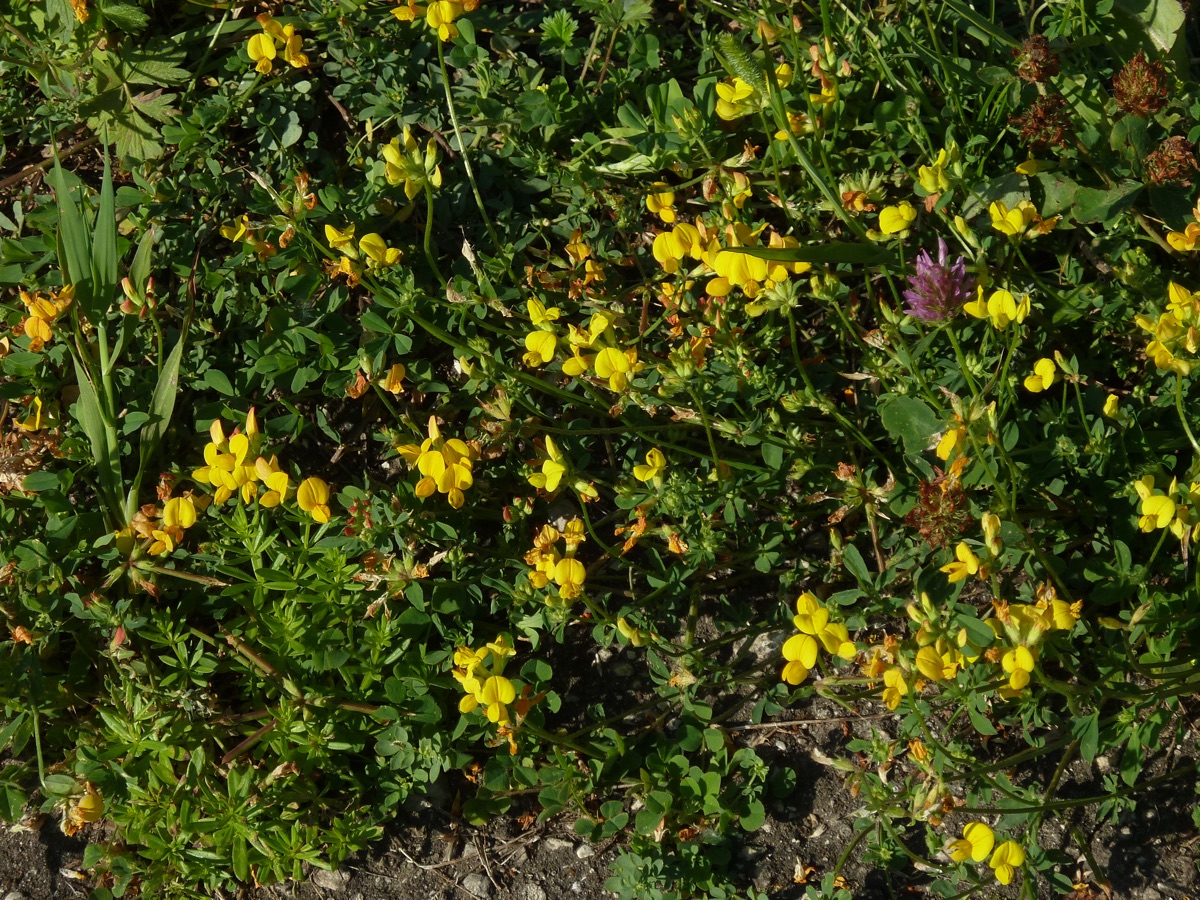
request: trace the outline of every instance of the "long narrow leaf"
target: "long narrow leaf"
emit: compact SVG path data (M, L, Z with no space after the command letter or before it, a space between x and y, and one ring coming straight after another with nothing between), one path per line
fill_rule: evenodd
M92 320L99 326L106 308L112 301L118 281L118 266L119 262L115 208L115 201L110 161L106 151L104 158L104 171L98 211L93 233L91 269L93 278L93 294L97 316Z
M93 301L91 257L91 241L86 224L71 192L67 187L64 173L56 158L50 181L55 191L59 215L58 240L59 248L59 263L63 270L63 284L75 284L75 302L91 317Z
M78 357L73 354L79 395L73 408L75 417L92 447L92 455L96 470L101 503L109 517L119 526L127 524L125 512L120 502L123 492L119 460L112 455L109 437L109 431L100 402L87 370Z
M137 509L141 484L145 473L166 432L172 418L178 391L179 371L187 334L181 333L179 338L162 368L148 411L150 417L140 431L139 467L126 501L126 511L129 516Z

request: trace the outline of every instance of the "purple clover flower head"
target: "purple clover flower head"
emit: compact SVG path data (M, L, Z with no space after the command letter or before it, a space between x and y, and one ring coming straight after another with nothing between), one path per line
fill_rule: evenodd
M953 264L949 264L948 249L944 239L938 238L938 257L936 261L923 248L917 255L914 274L909 277L909 289L902 293L909 305L903 312L925 321L936 322L947 320L955 315L964 303L973 298L975 287L974 278L967 274L965 259L960 255Z

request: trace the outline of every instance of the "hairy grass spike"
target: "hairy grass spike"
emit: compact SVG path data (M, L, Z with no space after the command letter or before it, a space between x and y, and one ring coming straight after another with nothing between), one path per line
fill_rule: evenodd
M719 55L727 70L741 79L760 93L765 93L767 89L766 80L762 68L757 65L752 57L741 43L734 36L726 34L718 37Z

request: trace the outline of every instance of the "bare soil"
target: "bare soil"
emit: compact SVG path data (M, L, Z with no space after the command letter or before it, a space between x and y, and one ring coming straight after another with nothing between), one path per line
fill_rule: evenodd
M477 829L452 816L452 791L440 784L429 797L414 801L378 845L348 861L338 872L312 871L307 881L243 891L237 900L482 900L486 898L549 900L612 897L603 885L620 847L614 843L591 845L573 835L569 816L531 824L537 809L518 809ZM798 774L798 788L789 798L770 800L768 821L759 831L742 836L733 864L737 881L781 900L800 900L808 883L819 883L821 873L832 871L853 838L860 803L847 788L842 772L817 760L855 757L844 747L851 737L887 732L889 717L843 718L817 700L798 722L736 732L773 766L791 765ZM1183 777L1141 797L1136 809L1113 825L1095 826L1096 807L1081 807L1065 819L1049 816L1039 835L1039 846L1064 852L1063 873L1081 886L1075 898L1100 898L1103 879L1111 883L1111 897L1138 900L1191 900L1200 896L1197 862L1200 837L1192 823L1193 778ZM51 819L37 829L0 830L0 900L43 900L87 897L90 886L80 868L86 840L65 838ZM925 896L927 879L909 865L890 871L863 860L864 841L841 869L856 900L911 900ZM1111 762L1101 759L1089 766L1078 760L1067 772L1057 796L1063 799L1098 795ZM913 849L920 849L921 830L912 829ZM1147 773L1151 778L1168 764L1165 758ZM1038 897L1056 896L1043 882Z

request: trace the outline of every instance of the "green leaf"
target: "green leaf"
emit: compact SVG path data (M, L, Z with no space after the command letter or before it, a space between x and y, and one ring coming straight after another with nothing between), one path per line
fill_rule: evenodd
M1144 37L1163 53L1170 53L1175 45L1186 18L1183 6L1178 0L1116 0L1112 10L1114 19L1126 27L1129 38L1137 42Z
M935 413L922 401L912 397L893 395L887 395L881 400L880 418L883 425L892 437L903 441L906 455L919 457L930 445L933 435L941 429L942 425Z
M739 823L744 830L748 832L759 830L765 822L766 814L764 804L758 800L752 800L749 805L749 811L741 816Z
M103 6L101 11L106 21L129 34L136 34L142 31L149 24L150 18L148 14L138 7L123 3Z
M856 579L859 583L865 586L872 586L874 581L859 550L852 544L846 544L842 553L843 563L845 567Z
M111 301L117 285L119 257L117 246L117 233L114 196L110 160L106 151L104 157L104 169L98 210L93 233L91 270L97 317L92 323L98 327L103 327L102 315Z
M91 238L72 191L68 189L64 172L56 155L50 180L55 192L58 211L58 247L59 263L63 270L63 283L75 285L75 300L89 317L92 310L92 297Z
M73 414L92 447L93 461L97 470L98 489L102 505L108 514L122 526L126 522L118 498L123 497L122 480L119 463L110 453L109 431L101 405L88 371L73 353L79 395L72 408Z
M58 489L61 485L58 475L52 472L44 471L35 471L25 477L22 483L23 490L34 493Z

